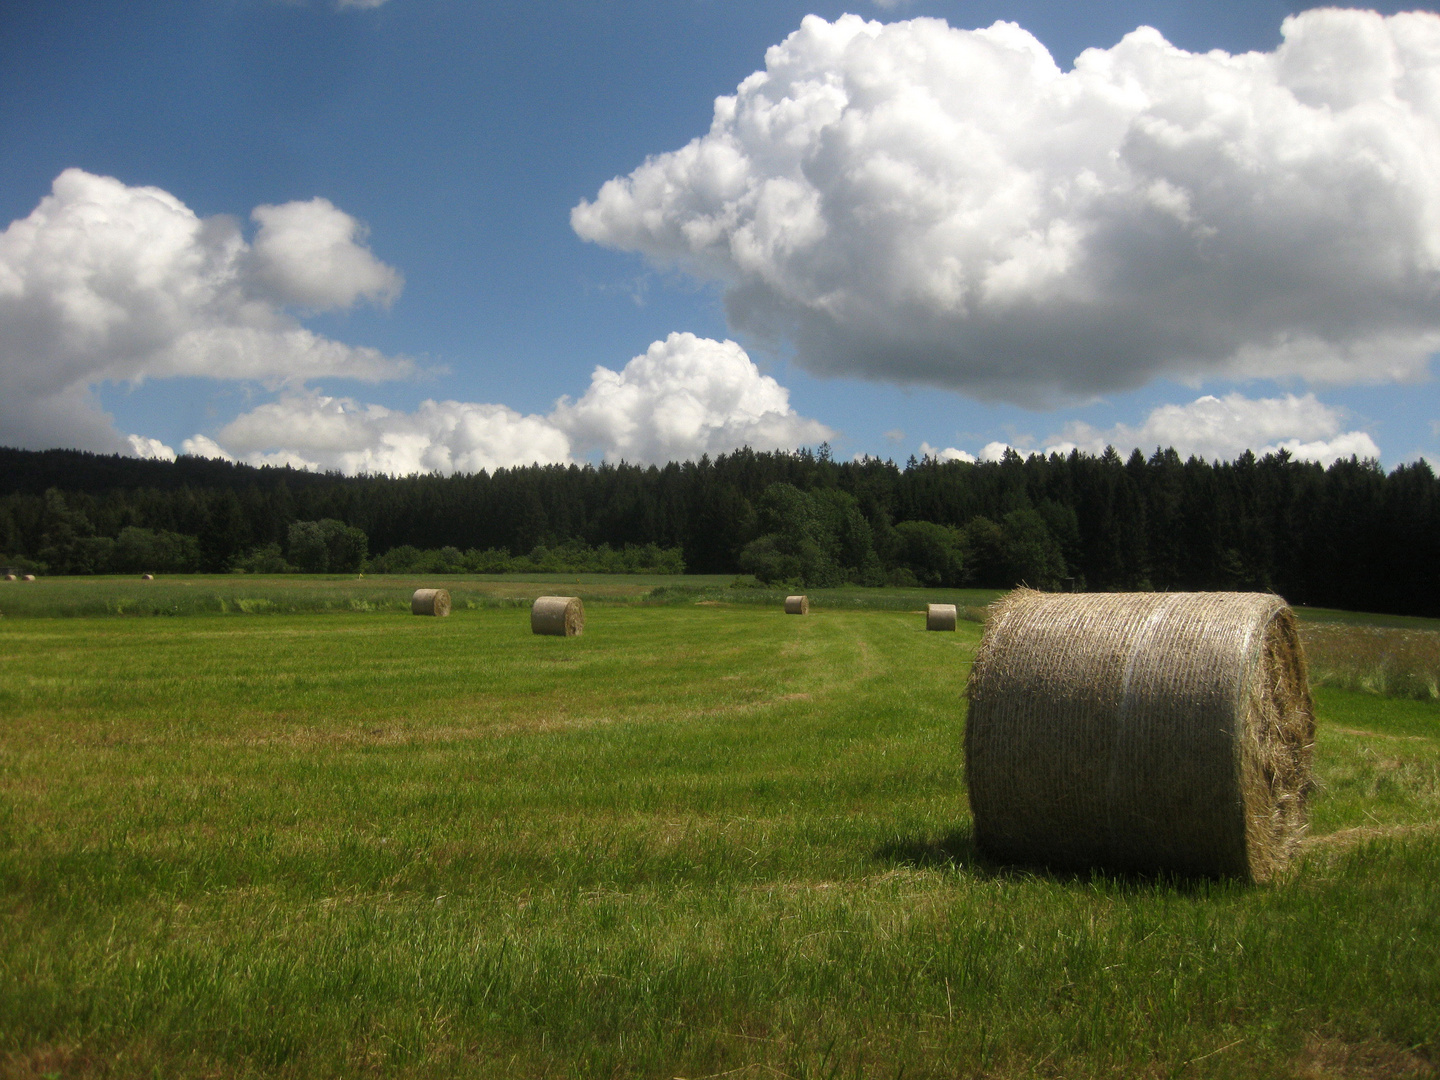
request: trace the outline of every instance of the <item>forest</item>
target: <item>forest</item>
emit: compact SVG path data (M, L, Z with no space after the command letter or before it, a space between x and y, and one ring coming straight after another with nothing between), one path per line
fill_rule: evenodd
M497 572L534 569L754 574L761 582L806 585L963 585L1080 590L1274 590L1294 603L1404 614L1440 616L1440 483L1424 461L1384 471L1376 461L1343 460L1326 467L1278 454L1213 463L1158 449L1151 455L1009 455L997 462L834 460L823 445L818 451L734 453L658 467L617 464L524 467L477 474L349 477L188 457L169 462L77 452L0 449L0 563L44 573L244 571Z

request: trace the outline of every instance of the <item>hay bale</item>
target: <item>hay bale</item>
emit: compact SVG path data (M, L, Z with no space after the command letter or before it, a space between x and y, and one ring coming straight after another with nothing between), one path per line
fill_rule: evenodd
M32 582L36 581L36 575L32 574L23 574L23 580L27 582Z
M4 580L8 582L16 581L18 576L12 573L8 573L4 576Z
M582 635L584 627L584 611L582 601L577 597L555 596L540 596L533 602L531 616L531 625L533 634L571 637Z
M957 627L958 615L957 606L953 604L928 604L927 608L926 631L955 631Z
M967 687L970 705L965 734L966 770L977 845L994 859L1067 869L1090 868L1268 880L1286 865L1306 827L1315 724L1305 661L1292 612L1280 598L1269 594L1047 594L1019 589L993 608Z
M154 575L150 573L142 574L141 580L148 581L154 581Z
M451 610L451 599L447 589L426 589L422 588L415 591L412 597L412 614L417 615L443 617L448 616Z
M809 608L807 595L793 595L787 597L785 601L785 613L793 615L807 615Z

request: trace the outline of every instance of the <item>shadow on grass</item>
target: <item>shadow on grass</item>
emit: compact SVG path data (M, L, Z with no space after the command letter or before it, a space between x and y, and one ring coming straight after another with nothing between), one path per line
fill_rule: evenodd
M879 846L872 854L875 859L893 864L919 869L949 869L984 873L988 876L1006 868L987 860L981 855L970 830L957 830L940 837L912 836L895 838Z
M969 829L957 829L941 836L903 836L885 842L874 850L872 857L879 861L915 869L945 870L975 878L1012 881L1041 880L1116 893L1170 893L1200 897L1214 897L1248 892L1252 886L1236 880L1186 876L1167 871L1148 873L1101 867L1060 867L1004 863L991 858L981 851Z

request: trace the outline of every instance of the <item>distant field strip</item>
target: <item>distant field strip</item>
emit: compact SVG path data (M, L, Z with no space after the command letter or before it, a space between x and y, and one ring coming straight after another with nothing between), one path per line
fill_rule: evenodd
M763 606L780 605L787 591L737 585L730 575L563 575L513 574L503 575L354 576L326 575L219 575L163 576L149 582L134 577L49 577L32 583L0 582L0 618L292 614L348 612L408 612L415 588L442 587L450 591L456 608L499 608L530 605L537 596L560 591L588 602L681 604L711 601ZM810 594L817 607L911 611L924 610L927 603L956 603L970 621L983 621L985 606L1002 594L997 590L854 588L815 590Z

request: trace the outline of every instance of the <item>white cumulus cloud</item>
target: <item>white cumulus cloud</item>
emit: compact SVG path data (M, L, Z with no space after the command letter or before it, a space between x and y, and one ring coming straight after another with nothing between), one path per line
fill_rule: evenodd
M131 434L127 438L132 453L135 457L172 461L177 457L174 449L157 439Z
M543 417L522 415L504 406L447 401L425 401L412 413L309 392L292 392L243 414L225 426L208 448L197 438L184 443L187 452L244 459L255 464L289 464L297 467L355 473L473 472L524 463L562 463L571 460L568 438Z
M938 449L932 446L927 442L922 442L919 447L921 459L932 459L942 462L960 461L973 463L977 460L975 456L965 451L952 447Z
M307 201L257 207L250 216L259 225L250 254L256 278L271 288L278 301L318 309L349 308L362 298L387 306L399 292L404 282L399 272L378 260L363 244L367 232L360 223L322 197Z
M1395 380L1421 377L1440 336L1440 16L1318 9L1285 19L1277 50L1236 55L1185 52L1144 27L1109 49L1088 49L1064 72L1037 39L1011 22L968 32L925 18L885 25L848 14L832 23L810 15L732 95L717 99L711 129L681 149L656 155L572 210L578 235L724 284L731 325L761 340L792 339L800 362L813 371L937 385L1032 405L1142 383L1158 375L1185 378L1297 375L1312 380Z
M301 325L285 308L319 309L349 306L362 298L385 303L399 291L401 278L364 248L362 226L324 200L260 207L255 245L248 244L236 222L225 216L201 219L176 197L158 188L128 186L115 179L68 168L32 213L0 232L0 444L46 448L61 443L85 449L138 452L96 403L92 388L103 382L131 382L174 376L208 376L226 379L296 380L332 374L372 380L403 376L411 370L409 362L319 336Z
M746 444L757 449L794 448L832 438L836 433L817 421L800 417L789 405L789 391L771 377L762 374L738 343L701 338L689 333L672 333L665 341L657 341L618 372L597 365L588 390L577 402L562 398L551 417L582 449L601 449L607 458L647 462L678 460L727 451Z
M1137 448L1147 455L1159 448L1173 448L1183 457L1195 456L1209 460L1232 460L1250 449L1258 456L1285 450L1297 459L1328 464L1340 458L1379 458L1380 450L1368 432L1344 429L1344 413L1320 401L1312 394L1254 399L1233 392L1222 398L1207 394L1187 404L1158 406L1138 427L1121 423L1102 430L1079 421L1066 426L1061 433L1045 441L1042 453L1067 453L1074 449L1100 455L1108 445L1115 447L1124 457ZM987 444L980 452L981 460L997 461L1012 444L998 441ZM1024 456L1038 448L1015 447Z
M568 463L587 451L600 450L607 459L646 463L698 458L748 445L758 449L790 449L835 437L831 429L792 410L785 387L760 372L739 345L674 333L630 361L620 372L597 366L588 389L577 401L562 397L549 415L523 415L502 405L428 400L411 413L308 391L291 391L234 419L212 438L200 435L181 444L187 454L351 473L469 472L532 464Z

